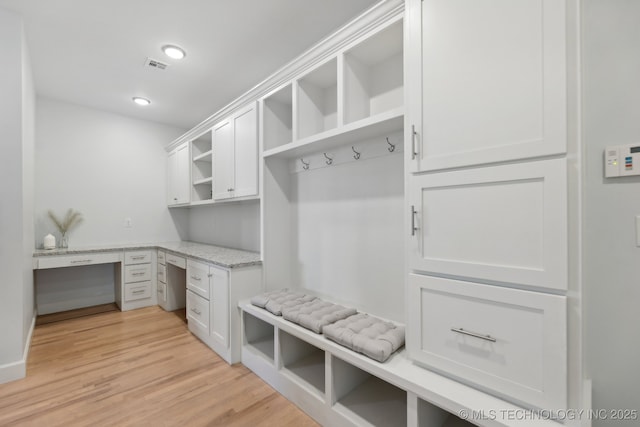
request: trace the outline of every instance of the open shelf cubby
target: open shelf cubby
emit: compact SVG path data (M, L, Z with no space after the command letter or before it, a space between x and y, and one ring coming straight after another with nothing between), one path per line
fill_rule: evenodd
M404 103L403 96L404 85L403 80L403 24L401 20L394 23L346 52L344 58L345 124L350 123L401 107Z
M268 96L264 98L263 109L263 133L264 149L266 150L280 146L292 142L293 134L293 106L292 87L290 84Z
M332 360L332 375L334 398L333 408L357 425L384 426L407 426L407 392L338 358L333 355Z
M332 129L337 126L337 59L334 59L322 65L301 78L297 82L297 138L300 139Z
M417 401L417 427L471 427L473 424L454 415L430 403L418 398Z
M274 335L274 327L270 324L249 314L250 313L243 312L243 319L245 346L251 349L257 354L263 357L272 364L274 363L275 342Z
M193 204L212 203L212 178L213 174L212 165L213 156L212 143L212 132L209 130L191 141L191 181L192 185L191 196L191 200Z
M325 352L318 348L286 332L279 330L279 343L282 368L285 372L289 373L304 386L322 397L325 392Z

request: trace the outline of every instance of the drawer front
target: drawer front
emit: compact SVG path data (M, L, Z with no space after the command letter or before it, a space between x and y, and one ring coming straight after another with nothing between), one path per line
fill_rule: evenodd
M149 298L151 297L151 281L129 284L125 284L125 300L126 302Z
M434 277L410 274L409 321L407 347L411 358L427 366L452 375L466 382L488 388L508 399L514 399L542 408L567 406L567 366L566 297L478 284Z
M158 281L164 283L166 283L166 266L164 265L160 265L160 263L157 267L157 273Z
M157 250L157 260L158 264L165 265L166 261L166 255L164 251Z
M187 289L188 289L208 300L210 296L210 279L209 266L205 264L196 261L188 260L187 265Z
M166 302L166 284L161 282L157 282L157 291L158 303L161 304Z
M184 269L186 268L186 259L182 257L167 253L165 258L167 263L171 264Z
M125 251L125 265L131 265L149 263L152 261L151 251Z
M69 267L109 263L116 263L122 261L122 251L117 252L99 253L91 253L74 255L56 256L50 256L36 257L37 265L38 269Z
M151 264L143 264L141 265L125 266L125 283L131 283L138 282L147 281L151 280Z
M203 330L208 334L209 328L209 301L190 291L187 291L187 318L189 323L193 322L197 327Z

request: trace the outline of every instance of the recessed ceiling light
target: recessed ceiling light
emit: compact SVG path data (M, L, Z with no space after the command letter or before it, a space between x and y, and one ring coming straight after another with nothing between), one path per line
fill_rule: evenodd
M141 97L133 97L132 100L137 104L142 106L146 106L150 104L151 102L151 101L145 98Z
M185 57L186 56L186 52L181 48L175 45L166 45L162 47L162 51L168 56L171 58L176 59L181 59Z

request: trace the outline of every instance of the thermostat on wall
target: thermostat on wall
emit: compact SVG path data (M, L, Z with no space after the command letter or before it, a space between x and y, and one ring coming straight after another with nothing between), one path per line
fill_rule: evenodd
M604 155L604 163L605 177L609 178L614 177L640 175L640 145L623 145L619 146L612 146L606 147Z

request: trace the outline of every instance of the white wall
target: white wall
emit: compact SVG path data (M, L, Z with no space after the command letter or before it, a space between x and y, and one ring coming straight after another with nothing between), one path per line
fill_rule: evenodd
M583 126L586 162L585 193L585 263L584 282L586 305L586 360L588 373L593 379L593 404L595 408L620 409L640 409L640 378L638 374L638 362L640 358L640 308L640 248L635 245L635 216L640 214L640 177L603 179L603 152L606 145L640 143L640 2L633 0L583 0ZM594 422L595 426L631 425L612 420Z
M33 85L24 38L21 19L13 13L0 10L0 95L0 179L0 269L2 273L0 281L0 383L23 377L26 369L24 356L33 315L33 277L30 271L33 235L30 217L32 213L33 182L31 176L33 172L33 112L34 106Z
M188 240L197 242L246 250L256 252L260 251L260 205L257 200L237 203L221 203L214 206L200 206L189 209L188 225L189 224Z
M293 271L293 286L300 286L311 290L332 300L353 306L369 313L404 323L404 235L403 230L404 189L403 158L400 152L392 155L318 169L292 175L292 225L294 240L292 253L298 255L290 261Z
M168 210L166 204L166 154L164 146L183 133L181 129L48 99L38 98L37 105L35 174L35 202L36 244L41 248L43 237L48 233L57 231L47 215L49 208L62 217L68 208L78 209L84 215L84 222L70 233L70 246L102 245L115 243L173 241L186 237L187 229L187 213L181 210ZM124 228L124 218L132 218L132 228Z

